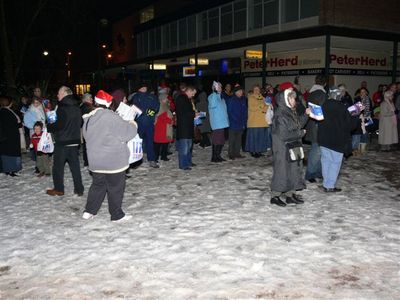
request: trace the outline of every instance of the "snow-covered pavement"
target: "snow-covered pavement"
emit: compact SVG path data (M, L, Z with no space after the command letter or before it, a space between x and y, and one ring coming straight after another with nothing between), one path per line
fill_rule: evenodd
M19 178L0 177L0 299L222 299L400 299L400 152L383 153L371 151L364 156L352 158L344 163L339 182L344 192L336 194L323 194L317 184L309 185L307 190L300 192L306 198L306 204L283 208L270 205L269 183L272 175L271 157L248 158L216 164L209 163L211 149L200 149L195 145L194 162L198 164L190 172L178 170L176 154L158 170L143 166L131 171L132 178L128 179L123 209L134 216L129 222L118 224L110 222L106 201L95 220L84 221L81 217L91 179L87 171L82 171L86 191L84 197L74 197L70 172L66 166L66 196L56 198L45 195L45 189L52 187L51 178L39 179L32 175L34 164L24 157L24 170Z

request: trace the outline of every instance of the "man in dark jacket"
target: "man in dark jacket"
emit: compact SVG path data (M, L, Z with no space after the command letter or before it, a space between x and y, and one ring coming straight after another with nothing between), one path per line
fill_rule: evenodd
M240 153L242 137L243 132L246 127L247 123L247 112L248 114L247 102L243 89L240 85L235 86L233 91L234 95L227 100L226 101L229 120L229 158L233 160L237 158L244 158Z
M308 154L307 163L307 167L305 177L305 179L312 183L316 181L317 178L322 178L321 162L321 155L317 139L318 133L318 128L320 121L315 120L310 118L307 123L306 128L306 133L305 140L311 143L311 148ZM310 94L307 101L317 105L322 106L327 99L327 95L325 89L326 81L326 77L323 75L317 75L315 79L315 83L310 90Z
M142 114L138 117L137 121L138 125L138 132L139 136L143 139L144 147L146 152L150 167L159 168L159 166L156 162L156 158L154 148L154 129L155 117L160 108L160 104L157 98L153 95L148 92L147 85L143 83L139 87L138 92L133 96L131 105L133 104L142 110Z
M54 134L55 144L53 159L53 177L54 189L47 190L47 194L53 196L60 196L64 195L64 167L66 162L68 162L72 175L74 184L74 195L83 196L84 188L82 183L79 159L79 145L81 141L81 125L82 123L81 112L78 105L78 102L72 94L71 89L63 85L59 90L57 95L59 103L57 110L57 121L47 126L48 131Z
M191 170L192 162L192 142L194 135L194 123L195 113L192 102L192 99L196 93L195 87L191 86L187 86L185 91L178 96L176 100L177 133L177 143L179 163L179 168L185 170Z
M321 157L323 181L323 188L325 192L339 192L342 190L335 186L340 169L343 157L350 139L350 133L352 129L352 123L350 114L345 106L341 102L341 91L334 86L330 91L329 99L325 101L322 107L324 114L324 120L319 124L318 131L318 141L321 151Z

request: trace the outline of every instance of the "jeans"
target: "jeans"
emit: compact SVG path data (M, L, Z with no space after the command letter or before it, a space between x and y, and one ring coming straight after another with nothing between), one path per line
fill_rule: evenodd
M142 128L139 127L139 135L143 140L143 149L146 153L148 162L149 161L155 161L156 159L154 149L154 125L145 125L147 126L142 126Z
M322 165L323 183L324 188L334 188L338 177L342 162L343 157L343 153L337 152L321 146L321 161Z
M118 220L125 216L125 214L121 207L124 194L125 186L125 171L117 173L111 174L97 173L93 172L92 175L93 181L91 186L89 190L87 202L86 206L85 211L94 215L96 215L100 208L107 194L109 212L111 216L111 220Z
M185 170L183 169L187 169L192 166L192 155L191 151L192 147L192 139L178 139L177 142L178 155L179 163L179 168Z
M72 174L74 186L74 193L83 193L84 189L82 182L80 167L79 158L79 153L78 146L69 146L59 145L58 146L56 142L53 157L53 177L54 189L61 192L64 192L64 167L66 162L68 162Z
M307 165L307 167L305 177L306 180L314 179L318 178L322 178L321 161L321 154L319 145L317 143L313 142L311 146L311 148L308 154Z
M359 147L361 139L361 134L356 134L352 135L352 148L353 150L357 150Z
M272 130L270 125L268 128L267 126L267 150L272 148Z

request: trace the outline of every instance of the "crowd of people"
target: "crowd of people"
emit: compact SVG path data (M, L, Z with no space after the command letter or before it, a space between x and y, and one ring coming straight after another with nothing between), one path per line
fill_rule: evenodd
M123 89L117 89L109 93L100 89L94 97L88 93L79 98L66 85L59 88L57 96L58 102L54 103L42 96L40 88L34 88L32 97L22 96L18 104L9 96L0 96L0 171L14 178L22 168L21 153L28 151L36 164L35 174L39 177L52 176L54 188L46 191L49 196L64 196L64 165L68 163L73 177L74 194L81 197L85 191L82 183L79 153L83 154L83 165L89 169L94 181L89 189L87 202L83 218L90 219L95 216L107 194L111 221L130 219L121 208L129 164L129 151L126 144L138 134L143 142L143 149L149 168L160 168L159 160L168 162L174 146L178 154L178 168L187 172L197 165L192 160L193 143L197 143L204 149L211 147L211 162L217 164L244 158L244 151L256 159L266 155L273 158L273 176L271 182L271 203L281 206L304 203L302 197L296 192L305 188L307 183L322 182L322 192L330 193L342 191L336 184L343 158L365 154L371 134L377 134L381 152L397 150L399 133L400 83L379 86L371 98L365 80L352 98L344 83L334 87L327 87L327 77L317 74L313 87L303 93L297 84L285 82L274 87L268 84L263 87L255 85L247 92L239 83L223 85L215 80L210 87L204 88L201 83L194 85L181 83L174 90L163 81L154 91L143 81L132 95L127 95ZM116 113L122 103L142 112L133 120L125 121ZM50 133L54 141L54 152L45 153L39 145L43 135ZM312 103L322 108L323 118L316 118L307 103ZM303 142L310 143L310 150L305 154ZM228 157L223 157L223 147L228 144ZM303 176L303 158L308 162ZM50 120L49 112L54 112L57 118Z

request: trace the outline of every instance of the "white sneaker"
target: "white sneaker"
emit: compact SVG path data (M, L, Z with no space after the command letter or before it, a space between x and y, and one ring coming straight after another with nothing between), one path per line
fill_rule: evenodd
M82 216L83 219L88 220L92 219L96 216L92 214L87 212L84 212Z
M121 223L129 220L132 219L132 215L125 214L125 216L120 219L116 220L112 220L112 222L117 223Z

